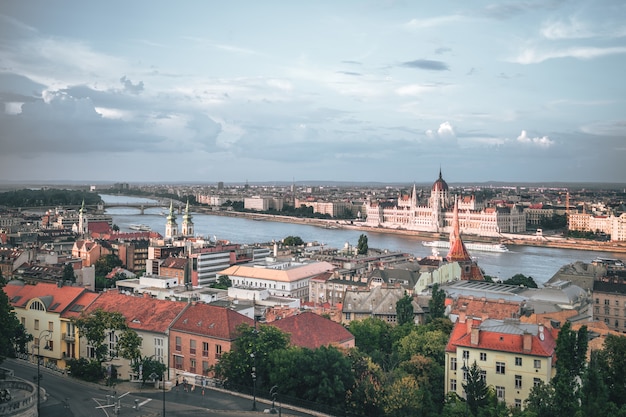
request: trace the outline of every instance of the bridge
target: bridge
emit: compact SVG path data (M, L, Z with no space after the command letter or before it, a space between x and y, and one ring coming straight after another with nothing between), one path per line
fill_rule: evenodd
M167 207L169 210L170 200L159 200L161 201L137 202L115 202L103 203L103 208L122 207L128 207L135 208L139 209L141 214L144 214L144 210L147 208L160 207ZM177 201L173 201L174 206L178 212L178 213L182 213L184 206L183 202Z

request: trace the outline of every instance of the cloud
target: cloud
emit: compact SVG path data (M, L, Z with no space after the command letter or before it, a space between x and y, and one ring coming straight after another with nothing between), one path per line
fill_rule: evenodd
M441 61L422 59L418 59L418 60L403 62L400 66L404 67L421 69L437 71L446 71L450 69L447 64Z
M593 32L588 29L584 24L575 18L571 18L567 21L552 21L544 23L541 29L541 33L544 38L551 40L576 39L588 38L594 36Z
M435 54L440 55L445 53L453 51L451 50L453 49L446 47L441 47L434 50Z
M558 49L550 51L538 51L532 48L529 48L523 51L514 58L513 58L512 62L523 64L535 64L543 62L547 60L561 58L573 58L587 60L611 55L626 54L626 47L570 47L572 48Z
M419 96L424 93L432 91L436 88L434 85L414 84L409 84L411 85L406 85L399 87L395 90L396 94L400 96Z
M454 128L449 121L441 123L437 130L433 131L432 129L426 130L425 134L428 138L435 139L433 138L446 139L456 139L456 133Z
M541 0L531 1L524 0L520 1L500 1L486 6L483 13L488 17L503 20L515 17L522 14L536 10L551 10L556 8L561 2L561 0Z
M618 137L622 138L626 136L626 120L617 120L615 121L607 121L599 122L583 126L581 129L584 133L587 133L596 136L603 136Z
M137 84L133 84L132 81L125 76L124 76L120 78L120 81L124 87L124 90L133 94L137 94L141 93L144 89L144 86L143 81L138 82Z
M410 30L423 29L427 29L432 28L438 26L445 25L458 22L466 18L463 15L456 15L441 16L423 19L419 19L415 18L406 23L405 27Z
M552 146L555 143L546 136L530 138L527 133L526 130L522 130L521 134L516 138L519 143L536 145L537 146L547 148Z

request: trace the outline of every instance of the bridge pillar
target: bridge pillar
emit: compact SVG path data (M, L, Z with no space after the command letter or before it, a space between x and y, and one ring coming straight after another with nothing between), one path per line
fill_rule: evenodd
M143 215L144 215L144 210L145 208L143 204L140 206L140 214Z

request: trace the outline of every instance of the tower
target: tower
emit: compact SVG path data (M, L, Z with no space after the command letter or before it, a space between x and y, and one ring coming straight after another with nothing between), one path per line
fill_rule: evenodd
M165 237L168 239L172 239L178 236L178 227L176 222L176 218L173 207L173 203L171 200L170 205L169 213L166 219L167 220L165 230Z
M87 220L85 216L84 199L83 199L81 207L79 211L78 233L80 235L85 235L87 232Z
M189 202L187 199L187 202L185 210L183 217L182 228L182 235L185 236L194 236L194 224L192 220L192 217L189 211Z
M458 200L455 196L454 203L452 231L449 236L450 248L446 258L450 262L458 262L461 268L461 280L483 281L484 277L479 267L471 257L466 248L461 237L458 215Z

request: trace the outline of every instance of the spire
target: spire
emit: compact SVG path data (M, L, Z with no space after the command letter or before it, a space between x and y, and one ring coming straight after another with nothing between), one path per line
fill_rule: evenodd
M454 205L452 225L452 231L449 237L450 245L450 249L447 256L448 261L452 262L457 261L470 261L471 258L461 238L460 233L460 229L458 215L458 200L456 196L454 200Z

